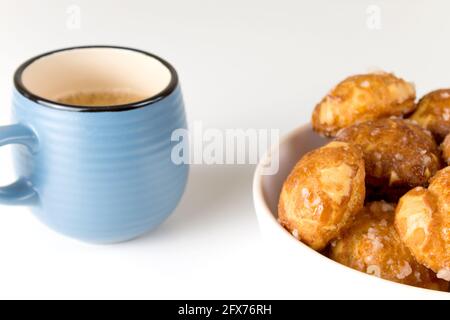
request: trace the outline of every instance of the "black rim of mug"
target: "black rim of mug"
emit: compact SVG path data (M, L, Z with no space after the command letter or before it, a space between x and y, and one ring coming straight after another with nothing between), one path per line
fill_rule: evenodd
M80 112L115 112L132 110L149 106L167 97L175 90L178 85L178 76L176 71L172 65L158 56L148 52L133 48L120 46L100 45L90 45L88 46L82 46L72 47L51 51L32 58L23 63L16 71L14 77L14 83L18 92L28 99L40 105L57 109L62 110ZM26 88L22 80L22 75L26 68L36 61L42 58L53 54L71 50L86 49L91 49L93 48L100 48L125 50L137 52L156 59L162 63L171 72L171 79L167 87L157 94L149 98L133 103L111 106L100 106L90 107L66 104L43 98L33 93Z

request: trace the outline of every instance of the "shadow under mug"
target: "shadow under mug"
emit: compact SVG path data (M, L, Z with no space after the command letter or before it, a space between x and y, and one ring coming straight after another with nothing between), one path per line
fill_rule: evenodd
M172 149L178 142L171 141L172 131L186 127L184 106L176 71L169 63L154 55L130 48L103 46L91 46L64 49L44 54L25 62L16 72L13 99L13 125L0 127L0 145L13 144L14 163L19 179L11 185L0 188L0 204L28 205L39 219L54 230L71 237L91 243L114 243L133 239L160 225L176 207L184 191L188 174L188 164L175 164L171 158ZM147 99L135 103L112 106L87 107L58 103L56 97L66 92L118 89L131 89L144 95Z

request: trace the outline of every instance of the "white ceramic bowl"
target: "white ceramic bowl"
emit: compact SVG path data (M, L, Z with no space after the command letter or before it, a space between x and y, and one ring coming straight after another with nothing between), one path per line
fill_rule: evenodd
M263 166L274 154L275 146L265 156L257 167L254 176L253 189L254 203L258 220L265 244L266 254L271 257L270 262L280 281L284 282L286 291L290 291L290 295L299 298L330 298L397 299L450 299L450 294L403 285L364 274L339 264L323 256L297 240L277 222L277 206L282 184L297 161L306 153L325 144L327 140L314 133L310 125L305 125L295 130L282 139L278 147L280 166L278 173L274 175L263 175Z

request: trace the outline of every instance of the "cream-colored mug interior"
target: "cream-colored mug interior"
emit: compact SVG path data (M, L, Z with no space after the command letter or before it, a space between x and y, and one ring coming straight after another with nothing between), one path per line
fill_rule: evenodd
M83 92L91 93L96 92L108 92L129 93L135 97L139 97L138 101L128 101L131 103L149 99L157 95L167 88L171 82L172 74L168 67L156 58L141 52L121 48L96 47L92 48L77 48L53 53L39 58L26 67L22 74L21 81L25 88L35 96L57 103L62 97Z

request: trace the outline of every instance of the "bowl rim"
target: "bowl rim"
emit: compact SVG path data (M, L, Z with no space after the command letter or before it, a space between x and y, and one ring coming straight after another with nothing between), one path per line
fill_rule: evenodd
M305 123L283 135L278 144L272 145L263 155L257 165L254 172L252 188L254 205L257 217L259 216L263 216L272 223L273 230L278 230L283 236L285 240L294 243L305 251L318 256L325 262L331 263L338 269L342 270L342 272L347 272L351 271L355 276L365 277L370 277L370 275L364 273L341 264L319 253L300 241L294 238L294 236L281 226L269 207L264 193L263 182L265 176L262 174L263 170L263 166L266 161L277 148L281 149L282 146L305 130L313 130L311 123ZM425 295L432 295L438 298L450 298L450 293L412 286L372 276L379 283L383 283L387 286L394 286L398 288L409 289Z

